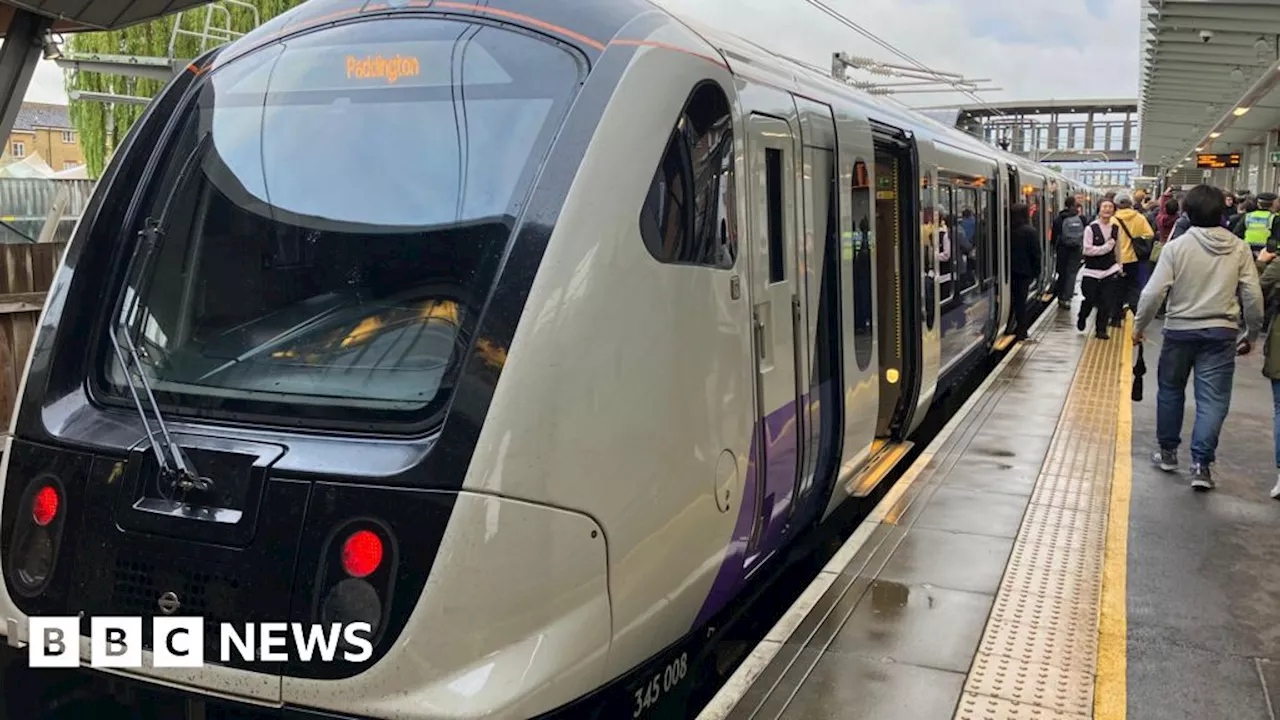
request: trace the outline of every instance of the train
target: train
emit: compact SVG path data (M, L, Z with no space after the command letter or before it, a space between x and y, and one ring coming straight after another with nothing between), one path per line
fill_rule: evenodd
M1010 341L1010 207L1028 203L1047 258L1027 297L1042 301L1053 283L1050 220L1069 194L1096 202L1095 190L742 39L641 0L309 1L195 60L157 95L113 155L75 231L38 321L0 469L0 629L6 654L27 657L39 617L78 617L81 674L136 690L294 718L656 717L693 682L693 659L740 596L798 541L851 503L865 501L931 409ZM219 632L251 623L364 628L370 652L307 662L299 650L219 655ZM141 617L141 662L130 668L92 665L92 621L102 617ZM155 618L198 618L206 660L196 668L157 665ZM6 703L44 677L20 659L6 665Z

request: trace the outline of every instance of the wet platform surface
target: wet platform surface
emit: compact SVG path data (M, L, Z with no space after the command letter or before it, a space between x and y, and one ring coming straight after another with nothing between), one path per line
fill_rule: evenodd
M1153 467L1159 328L1147 331L1145 397L1130 401L1132 353L1127 329L1102 342L1075 330L1072 313L1050 309L1032 337L950 424L790 612L740 671L736 689L710 704L700 718L890 720L1127 718L1131 720L1273 720L1280 683L1280 503L1267 495L1276 479L1271 382L1262 376L1260 352L1238 360L1232 407L1220 442L1214 493L1194 493L1186 470L1195 399L1189 387L1180 473L1165 473Z
M1026 516L1054 500L1053 489L1041 487L1041 470L1053 460L1054 434L1087 341L1066 317L1051 310L1030 342L1015 350L1010 362L919 462L875 513L866 540L842 568L829 570L829 589L806 602L812 605L787 637L778 639L777 651L726 716L732 718L951 719L966 697L976 697L970 671L985 648L994 678L1002 661L999 652L1020 653L1019 648L1003 649L1001 633L1009 636L1009 627L997 628L992 618L999 615L1014 622L1029 610L1026 591L1012 604L1005 571L1026 541L1022 530ZM1055 455L1065 457L1065 445Z
M1133 485L1128 528L1127 593L1127 715L1130 720L1272 719L1280 683L1280 503L1267 495L1276 480L1271 382L1261 375L1261 352L1238 359L1231 408L1221 438L1214 474L1218 489L1205 495L1191 491L1187 471L1194 402L1189 388L1179 474L1166 474L1151 465L1149 457L1155 445L1155 370L1160 347L1158 332L1148 332L1145 353L1149 370L1144 401L1133 404Z

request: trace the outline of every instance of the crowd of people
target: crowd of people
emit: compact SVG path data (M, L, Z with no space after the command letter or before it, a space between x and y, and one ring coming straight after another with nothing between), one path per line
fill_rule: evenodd
M1263 335L1263 374L1271 380L1274 402L1276 467L1280 470L1280 324L1274 321L1280 310L1280 252L1280 202L1275 194L1228 193L1205 184L1183 192L1175 187L1150 200L1142 191L1110 193L1098 204L1096 215L1086 218L1082 197L1068 198L1053 223L1052 238L1058 272L1057 299L1061 307L1070 309L1078 281L1082 299L1075 324L1084 332L1092 316L1096 338L1109 341L1112 329L1122 327L1126 312L1134 315L1132 342L1140 346L1154 320L1163 319L1157 377L1157 427L1152 462L1167 473L1177 471L1188 381L1194 377L1195 417L1190 446L1191 487L1202 492L1215 488L1212 471L1222 427L1229 411L1237 357L1251 353L1259 335ZM1014 232L1013 258L1033 252L1017 245L1031 241ZM1280 475L1270 494L1280 500Z

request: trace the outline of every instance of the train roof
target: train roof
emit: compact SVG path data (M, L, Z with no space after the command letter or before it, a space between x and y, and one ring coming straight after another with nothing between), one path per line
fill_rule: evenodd
M871 95L839 81L801 62L734 34L666 10L699 35L706 42L720 52L732 70L738 64L745 63L774 75L789 76L797 92L804 95L806 90L837 95L866 109L869 115L913 131L925 130L930 138L963 150L980 154L992 159L999 159L1023 171L1032 172L1084 189L1091 189L1044 165L995 147L956 128L948 126L918 111Z

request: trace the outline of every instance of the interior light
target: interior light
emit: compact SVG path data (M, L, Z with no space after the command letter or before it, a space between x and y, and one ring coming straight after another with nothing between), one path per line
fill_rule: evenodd
M1237 117L1243 116L1249 112L1251 108L1249 107L1238 107L1233 110L1233 114Z
M1221 136L1221 132L1213 132L1209 134L1209 137L1215 139L1220 137Z

